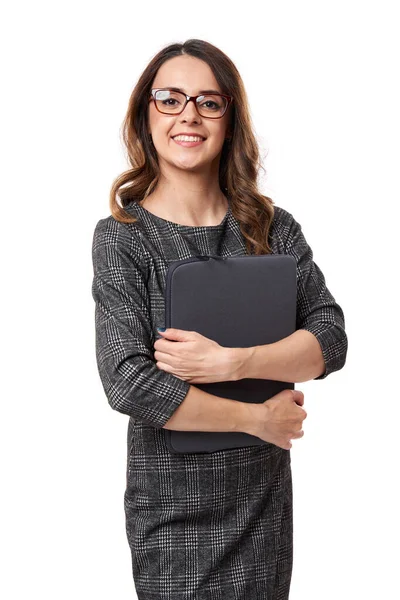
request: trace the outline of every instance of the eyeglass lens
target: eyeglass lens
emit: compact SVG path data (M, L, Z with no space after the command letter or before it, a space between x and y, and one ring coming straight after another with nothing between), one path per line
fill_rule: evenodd
M158 90L155 95L155 101L159 110L164 113L169 114L175 114L181 112L186 102L186 96L182 93L169 90ZM227 106L227 100L222 96L213 94L215 95L209 95L199 96L197 99L197 107L199 112L202 116L215 118L223 115Z

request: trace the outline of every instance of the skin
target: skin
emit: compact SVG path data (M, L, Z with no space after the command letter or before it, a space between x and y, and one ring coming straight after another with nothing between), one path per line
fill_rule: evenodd
M159 112L151 100L148 110L148 118L149 128L158 157L161 175L157 188L147 197L142 206L161 217L174 222L194 226L220 224L228 208L228 201L220 189L218 177L221 153L225 138L230 136L228 129L231 105L221 119L212 119L203 117L198 114L193 101L189 102L182 113L178 115L167 115ZM170 59L160 66L151 88L161 88L171 86L179 87L191 96L196 95L203 89L214 89L223 93L210 68L204 61L185 55ZM208 138L199 146L190 148L179 145L170 137L182 132L189 132Z
M218 176L221 153L225 138L232 134L228 129L230 106L222 119L208 119L198 114L193 102L189 102L180 115L166 115L159 112L151 100L148 111L148 125L158 157L161 174L157 188L141 203L146 209L160 217L177 223L191 226L220 224L228 208L228 201L219 186ZM171 373L177 377L190 383L207 383L237 380L244 371L244 355L237 352L235 348L226 348L194 331L171 328L158 334L162 337L154 343L154 356L158 369ZM286 449L292 448L290 439L303 437L302 422L307 415L303 408L304 394L296 390L285 390L261 405L249 404L247 409L254 411L253 420L260 429L256 434ZM153 82L152 88L173 86L182 88L186 93L192 96L199 94L200 90L213 89L222 92L209 66L199 59L185 55L170 59L161 66ZM182 132L191 132L208 138L199 146L190 148L177 145L171 137Z
M148 110L148 125L158 157L161 175L158 185L142 204L147 210L167 220L192 226L220 224L228 208L228 201L220 188L218 179L220 158L225 138L231 134L228 129L230 106L221 119L209 119L199 115L193 102L189 102L182 113L178 115L161 114L156 108L154 102L150 102ZM159 334L163 337L154 344L157 367L193 383L198 382L225 381L232 378L236 370L228 349L197 333L174 329ZM188 95L195 95L206 89L214 89L223 93L210 67L202 60L186 55L170 59L160 66L151 88L161 88L170 86L181 87ZM180 146L170 137L181 132L191 132L207 138L200 146L191 148Z

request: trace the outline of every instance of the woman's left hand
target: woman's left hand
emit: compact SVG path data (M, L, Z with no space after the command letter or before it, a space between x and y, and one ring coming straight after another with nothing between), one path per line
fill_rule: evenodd
M233 349L220 346L218 343L196 332L172 328L167 328L165 332L157 331L163 338L157 340L154 345L155 351L154 355L158 368L172 374L181 379L190 383L208 383L229 381L233 380L236 367L233 357Z

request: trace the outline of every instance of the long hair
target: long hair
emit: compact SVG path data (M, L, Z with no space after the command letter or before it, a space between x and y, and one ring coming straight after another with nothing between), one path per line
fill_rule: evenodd
M174 57L186 54L202 60L209 65L223 93L233 97L233 103L229 106L231 139L224 142L221 154L219 168L219 182L221 190L229 197L233 216L237 219L244 237L248 254L270 254L269 231L274 215L273 200L258 191L257 179L259 168L263 168L260 162L259 149L253 131L247 96L242 79L234 63L219 49L206 41L197 39L189 39L182 44L176 43L167 46L155 55L141 75L130 96L127 112L122 125L123 139L131 168L123 173L114 180L110 194L110 208L112 216L120 222L133 223L138 221L123 208L133 201L142 201L154 190L160 175L157 153L148 132L148 100L157 71L164 62ZM121 201L121 206L117 201L117 195Z

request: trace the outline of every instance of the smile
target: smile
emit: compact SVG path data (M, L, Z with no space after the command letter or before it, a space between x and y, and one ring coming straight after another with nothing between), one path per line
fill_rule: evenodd
M192 147L201 145L205 140L197 138L190 138L187 136L177 136L176 138L172 138L174 142L182 146L188 147Z

